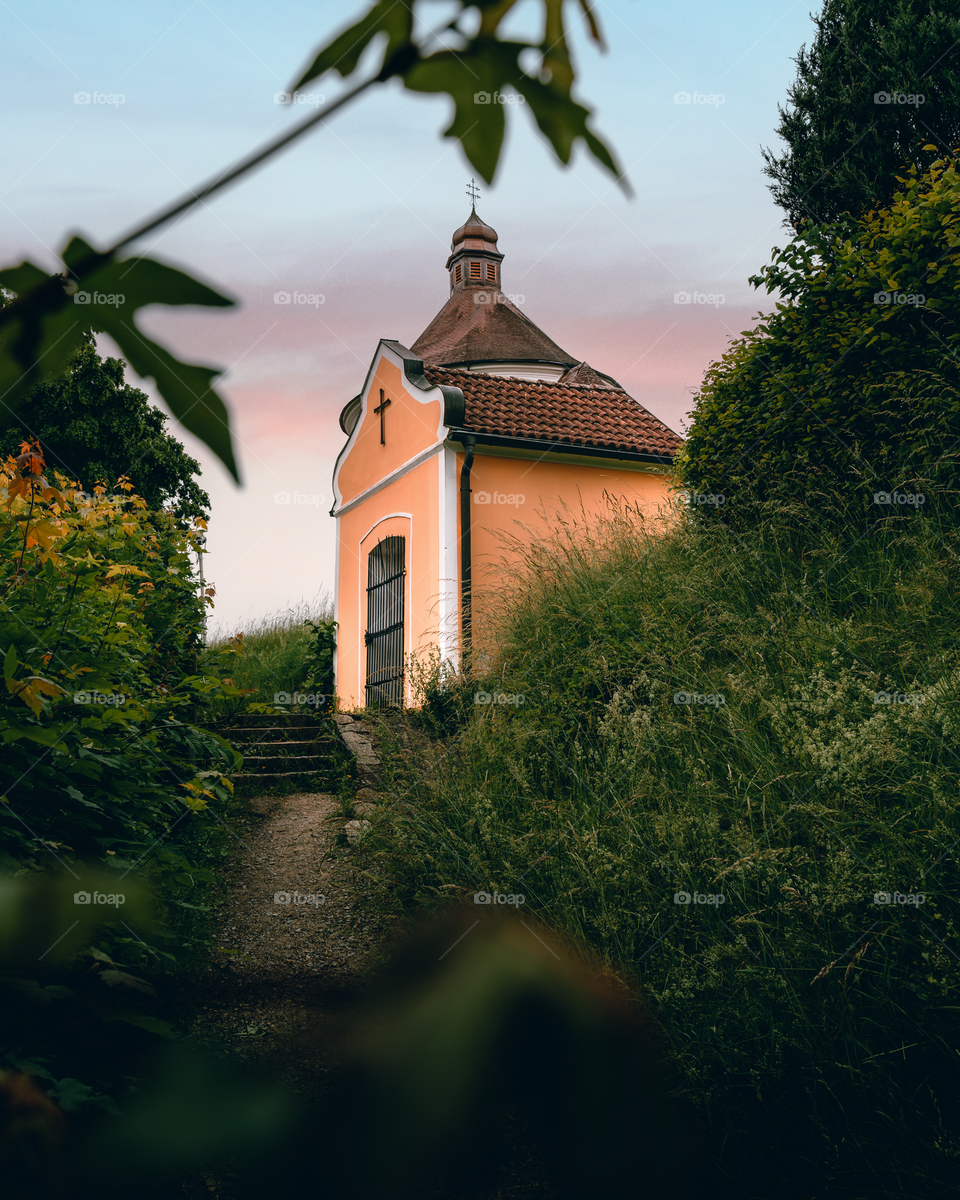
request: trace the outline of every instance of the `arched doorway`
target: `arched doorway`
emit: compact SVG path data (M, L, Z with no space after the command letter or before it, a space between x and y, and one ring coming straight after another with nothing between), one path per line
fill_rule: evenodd
M367 618L364 639L366 647L366 677L365 688L367 705L401 705L404 692L404 634L405 540L404 536L389 536L378 542L368 555L367 586Z

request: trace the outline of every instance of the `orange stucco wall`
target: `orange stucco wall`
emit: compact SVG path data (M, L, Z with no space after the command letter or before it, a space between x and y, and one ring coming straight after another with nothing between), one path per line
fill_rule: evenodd
M337 481L342 497L342 503L346 503L408 461L423 449L435 443L442 414L441 404L437 399L423 403L409 390L400 369L386 357L381 356L365 396L364 411L361 417L355 440L337 475ZM391 402L384 414L385 444L380 445L380 415L374 412L379 403L380 388Z
M504 533L521 538L526 543L548 537L555 532L566 505L568 520L581 521L602 515L608 510L604 494L624 497L630 504L638 504L645 515L652 517L669 502L669 476L660 473L629 471L598 459L584 459L582 463L570 464L544 460L529 460L483 455L478 449L471 474L471 528L475 651L481 652L488 633L485 613L496 605L484 602L494 600L503 572L502 563L522 561L523 551L504 543L498 535ZM458 475L462 456L458 454Z

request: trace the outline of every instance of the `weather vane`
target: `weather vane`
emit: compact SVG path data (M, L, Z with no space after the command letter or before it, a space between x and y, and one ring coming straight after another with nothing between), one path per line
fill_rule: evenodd
M479 200L480 196L479 190L475 182L475 179L472 179L466 190L467 194L471 199L473 208L475 209L476 203Z

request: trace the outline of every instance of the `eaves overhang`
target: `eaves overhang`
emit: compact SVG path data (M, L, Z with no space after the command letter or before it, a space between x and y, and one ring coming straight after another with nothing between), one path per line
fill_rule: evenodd
M464 437L469 438L476 447L486 446L505 449L512 449L525 455L560 454L572 457L589 457L672 467L674 456L616 448L586 445L556 440L523 438L507 435L488 434L462 427L448 426L449 440L460 443Z

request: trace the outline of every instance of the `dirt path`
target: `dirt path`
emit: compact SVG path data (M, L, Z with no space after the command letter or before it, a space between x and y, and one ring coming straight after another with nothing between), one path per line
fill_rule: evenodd
M336 842L345 825L335 796L298 793L286 796L263 796L250 800L250 819L246 821L217 923L210 966L198 973L196 982L203 1010L192 1032L193 1038L246 1059L266 1062L296 1094L316 1094L330 1068L329 1044L334 1040L339 1014L345 1011L385 933L376 919L359 913L354 850ZM276 902L276 893L290 893L290 903Z

